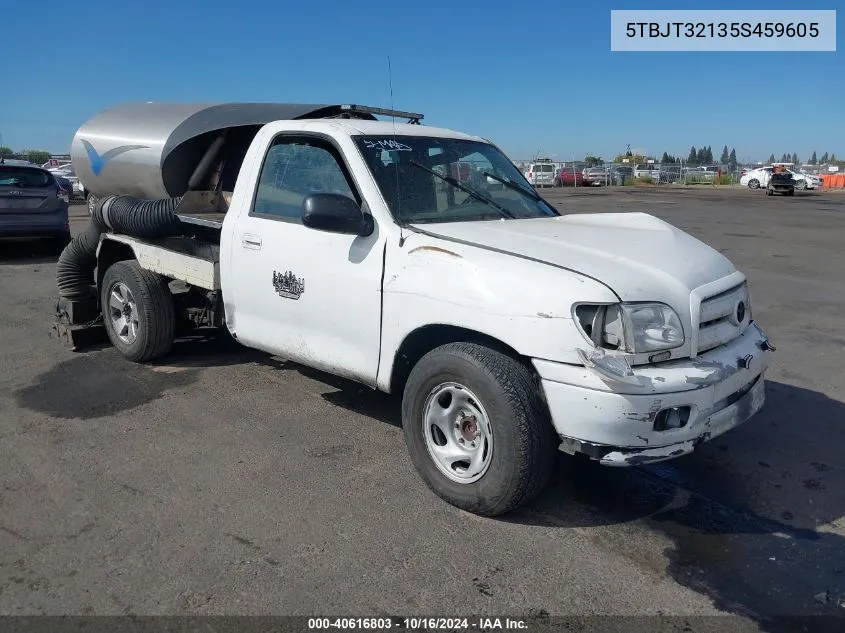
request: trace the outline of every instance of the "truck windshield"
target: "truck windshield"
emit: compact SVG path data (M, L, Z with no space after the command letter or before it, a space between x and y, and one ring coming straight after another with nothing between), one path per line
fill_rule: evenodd
M553 207L539 197L513 163L494 146L484 142L450 138L402 135L386 137L363 135L354 138L386 201L395 220L402 224L538 218L559 215Z

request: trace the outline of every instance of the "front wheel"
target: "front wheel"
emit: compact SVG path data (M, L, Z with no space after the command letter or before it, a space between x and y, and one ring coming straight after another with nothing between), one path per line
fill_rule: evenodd
M453 343L435 349L423 357L412 370L403 393L402 414L405 439L414 467L432 491L447 502L466 511L485 516L495 516L507 513L528 502L540 492L550 477L555 451L555 435L545 406L531 372L515 359L485 346L469 343Z
M795 184L795 189L800 190L798 191L805 190L807 187L806 181L802 180L798 180Z
M101 287L101 309L106 331L113 345L129 360L136 362L145 362L165 356L170 350L174 341L176 324L174 302L166 278L142 268L137 261L122 261L114 264L105 272Z

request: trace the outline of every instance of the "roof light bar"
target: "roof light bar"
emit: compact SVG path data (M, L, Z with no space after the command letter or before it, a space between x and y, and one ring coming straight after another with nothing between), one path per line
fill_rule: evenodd
M355 104L345 104L340 106L341 110L350 113L361 113L377 115L394 116L408 119L410 124L419 124L424 117L423 114L394 110L390 109L359 105Z

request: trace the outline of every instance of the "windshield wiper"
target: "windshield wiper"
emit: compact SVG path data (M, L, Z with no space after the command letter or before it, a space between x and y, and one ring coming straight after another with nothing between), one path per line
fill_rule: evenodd
M485 203L511 219L517 217L503 206L497 203L487 196L475 190L460 183L454 178L440 174L436 171L412 159L409 163L427 172L463 191L469 195Z
M524 188L511 180L505 179L488 172L482 172L484 176L497 181L511 189L525 194L538 202L545 202L537 193Z

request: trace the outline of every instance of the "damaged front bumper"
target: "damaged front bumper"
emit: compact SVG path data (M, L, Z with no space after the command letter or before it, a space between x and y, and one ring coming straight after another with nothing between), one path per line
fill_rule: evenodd
M606 381L586 367L534 360L555 429L561 439L560 449L569 453L580 452L606 465L627 466L668 460L690 453L700 443L714 438L745 422L761 409L765 400L765 375L773 348L762 330L754 322L739 338L695 358L633 368L634 373L640 380L635 384Z

